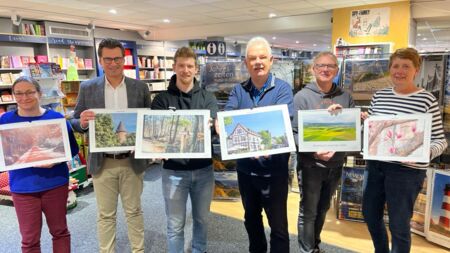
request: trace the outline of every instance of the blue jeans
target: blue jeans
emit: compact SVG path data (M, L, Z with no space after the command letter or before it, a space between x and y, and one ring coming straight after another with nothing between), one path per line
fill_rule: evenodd
M289 239L287 215L288 178L288 174L268 177L252 176L238 171L238 180L239 188L245 212L245 219L244 223L249 239L249 253L267 253L267 243L263 224L262 211L264 209L267 216L268 222L271 229L270 236L270 253L289 253Z
M298 226L298 239L300 252L305 253L318 252L321 241L320 235L324 224L327 212L330 207L331 198L335 192L340 180L342 172L342 166L334 168L326 168L315 166L304 166L299 164L297 168L301 179L299 179L299 187L301 190L301 199L299 207Z
M376 161L368 161L367 167L368 173L366 183L364 187L363 204L363 214L373 241L376 253L406 253L410 252L411 243L410 222L413 212L414 203L422 187L423 181L426 175L426 171L404 167L399 164ZM389 227L392 238L392 250L389 252L389 242L384 220L383 221L385 203L387 204L389 219Z
M207 246L207 223L213 191L214 181L214 176L212 166L209 166L202 169L187 171L182 171L163 169L162 174L162 189L165 201L165 207L167 219L167 229L168 253L184 253L184 230L186 215L186 203L189 194L191 200L193 221L192 253L202 253L206 252Z

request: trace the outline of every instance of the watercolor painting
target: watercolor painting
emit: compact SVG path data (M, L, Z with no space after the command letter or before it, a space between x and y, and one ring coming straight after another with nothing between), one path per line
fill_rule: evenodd
M366 120L364 126L364 159L368 159L394 161L419 162L429 162L430 158L430 143L432 114L404 114L406 115L372 116Z
M243 158L290 152L295 150L295 148L288 111L286 105L279 105L223 112L218 112L218 119L220 130L220 138L222 157L223 160Z
M56 119L54 120L47 120L19 123L0 125L0 140L1 144L0 151L0 171L18 169L54 163L58 163L71 160L71 155L66 122L65 119Z
M352 108L350 109L343 109L333 113L328 112L326 109L318 110L302 110L298 111L298 152L335 151L361 151L360 118L360 108Z
M95 120L89 122L90 147L90 152L106 152L121 151L134 150L135 145L136 133L137 111L136 109L119 110L93 109L95 113Z
M179 110L175 111L165 110L152 110L144 111L140 110L138 114L136 150L135 158L211 158L211 140L209 123L210 114L209 110Z

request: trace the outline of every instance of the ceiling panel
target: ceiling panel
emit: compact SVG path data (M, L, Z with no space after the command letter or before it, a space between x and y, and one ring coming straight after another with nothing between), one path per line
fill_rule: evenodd
M260 5L259 4L247 1L235 0L226 0L224 1L214 2L210 4L212 5L220 8L227 9L233 9L237 10L241 8L251 7L256 6Z

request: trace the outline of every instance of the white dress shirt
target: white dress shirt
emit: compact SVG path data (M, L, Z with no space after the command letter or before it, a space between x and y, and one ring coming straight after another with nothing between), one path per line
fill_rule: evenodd
M125 77L124 76L120 84L115 88L113 87L105 76L105 109L127 109L128 107L127 97L127 93L125 81Z

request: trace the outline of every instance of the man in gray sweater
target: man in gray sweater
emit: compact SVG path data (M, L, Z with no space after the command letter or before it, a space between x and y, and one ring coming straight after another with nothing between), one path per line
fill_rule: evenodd
M327 212L330 206L330 200L339 183L345 156L345 152L321 151L316 152L308 152L298 153L297 160L297 169L299 180L299 186L301 190L301 197L298 221L298 237L300 252L305 253L316 253L320 252L319 245L321 241L320 236ZM309 84L295 95L294 100L294 112L293 128L295 140L297 142L298 128L298 110L328 109L330 111L342 108L349 108L354 107L354 102L350 94L342 89L332 82L338 71L338 63L336 57L330 52L320 52L313 60L313 66L312 70L315 77L315 82Z

